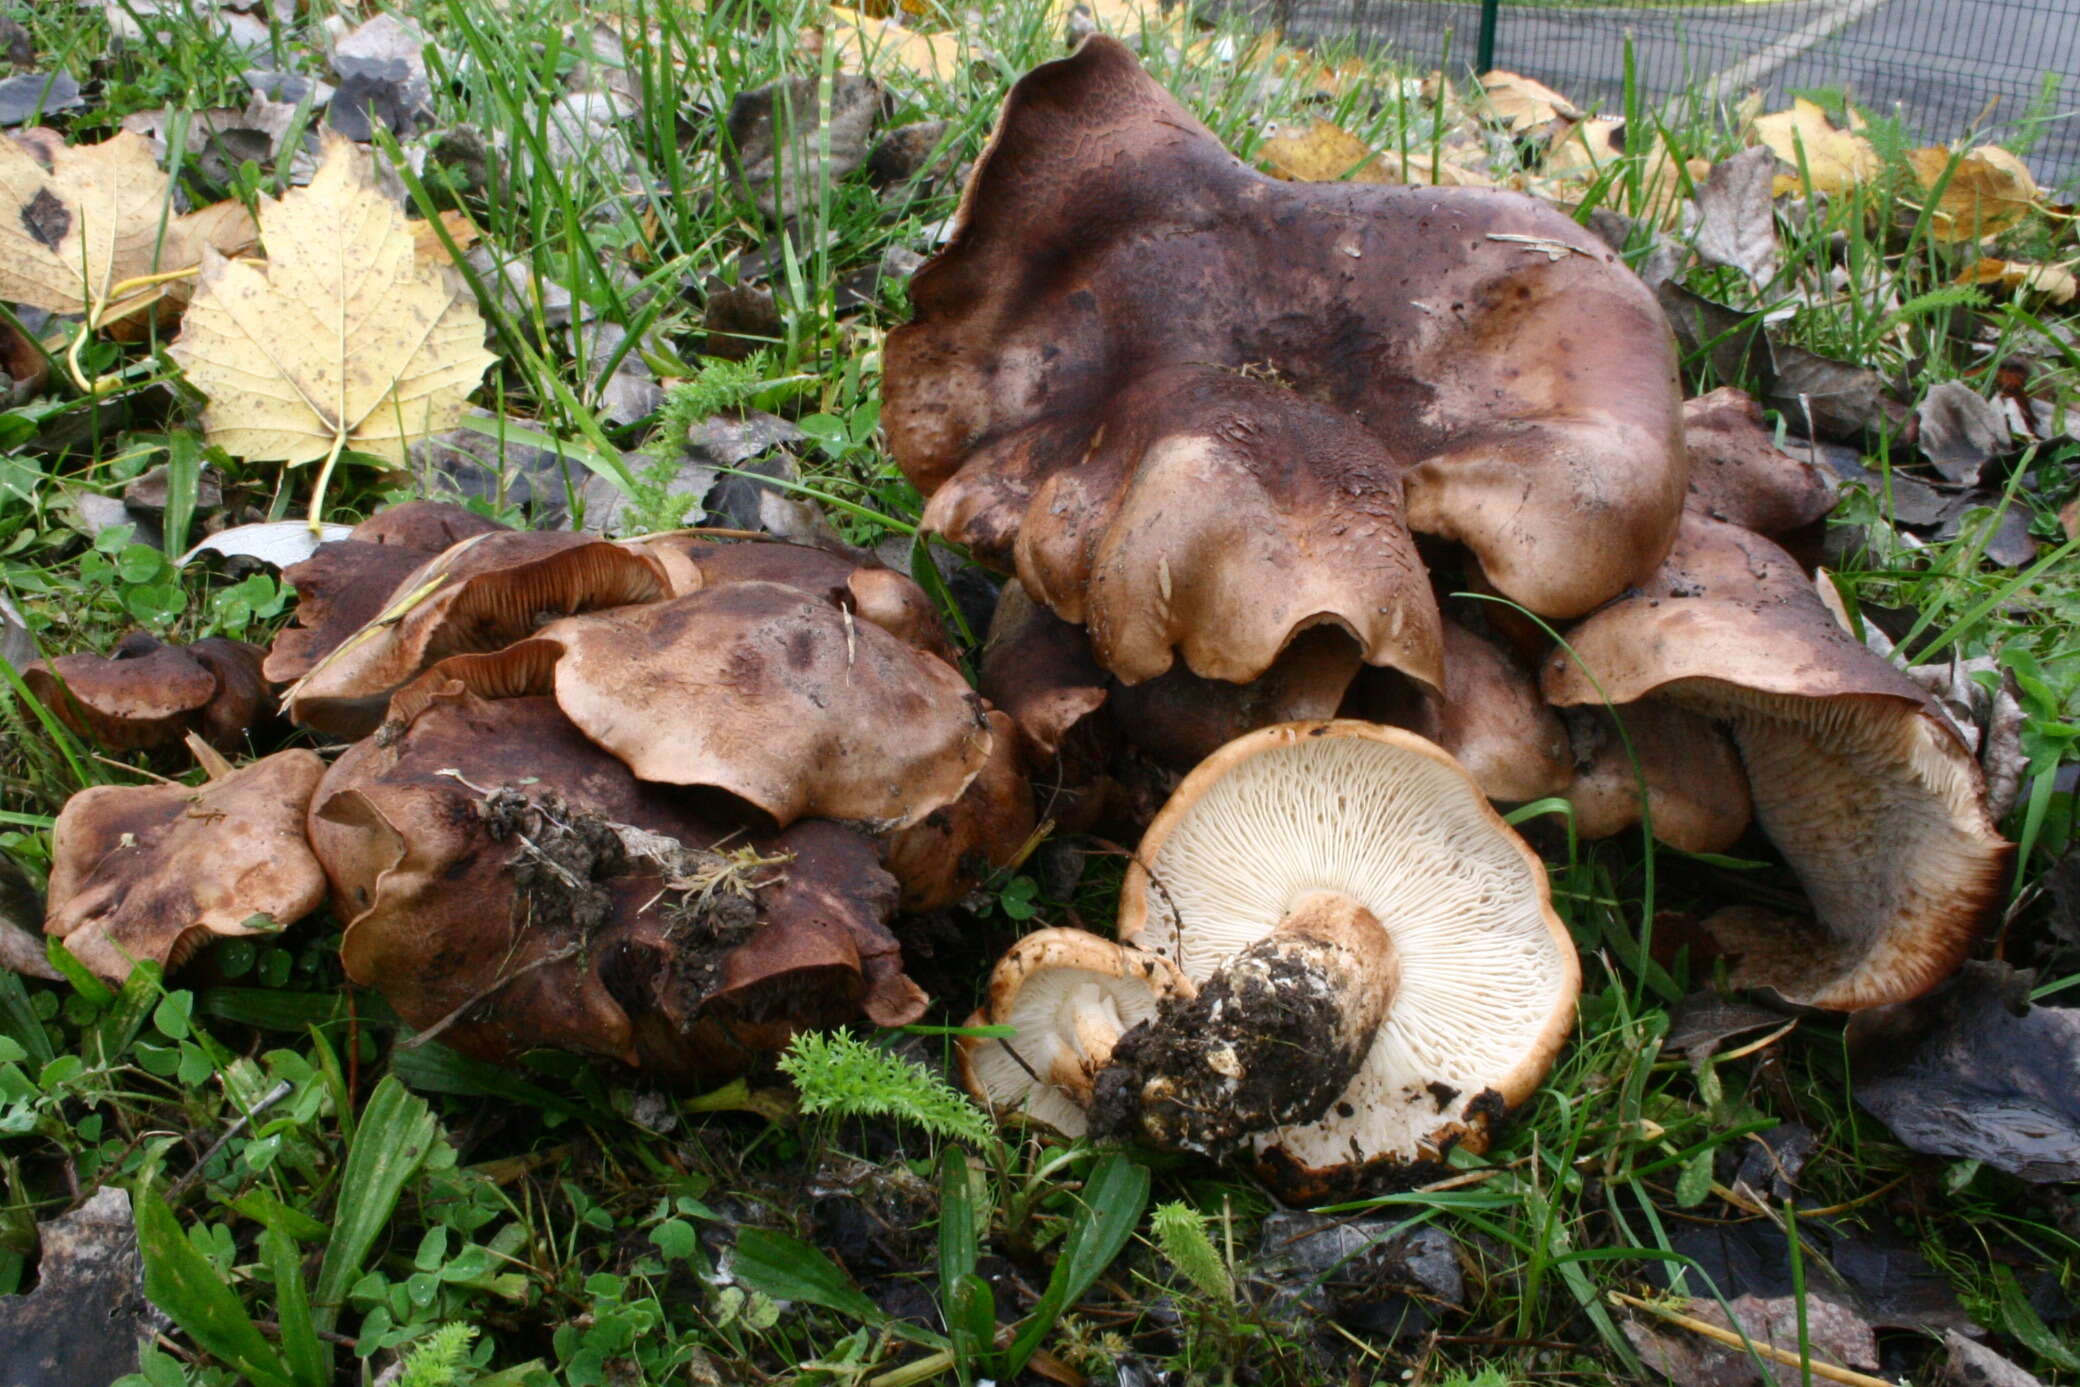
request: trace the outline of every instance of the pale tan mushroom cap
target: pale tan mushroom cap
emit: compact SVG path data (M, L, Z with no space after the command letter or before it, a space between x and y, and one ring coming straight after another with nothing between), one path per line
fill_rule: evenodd
M958 1057L964 1082L977 1099L1001 1114L1017 1113L1076 1138L1088 1132L1088 1116L1082 1104L1047 1077L1064 1060L1088 1071L1110 1057L1086 1055L1077 1042L1079 1024L1116 1035L1154 1018L1162 998L1190 994L1191 987L1167 959L1078 930L1047 927L1021 938L999 961L992 973L985 1006L970 1018L969 1025L1010 1025L1016 1034L1008 1039L961 1037Z
M1321 1121L1267 1133L1256 1142L1260 1161L1302 1188L1358 1165L1436 1160L1454 1144L1482 1149L1490 1123L1530 1095L1546 1074L1571 1025L1580 978L1575 950L1551 903L1544 866L1492 808L1466 771L1441 750L1409 732L1348 720L1269 727L1232 742L1188 776L1148 830L1126 880L1118 919L1123 941L1174 960L1196 986L1243 948L1267 936L1298 900L1316 890L1347 894L1373 913L1390 935L1401 966L1401 983L1372 1051L1344 1096Z

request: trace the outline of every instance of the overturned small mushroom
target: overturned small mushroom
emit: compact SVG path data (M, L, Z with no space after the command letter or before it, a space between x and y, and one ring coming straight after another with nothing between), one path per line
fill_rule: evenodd
M21 673L27 689L69 728L106 748L119 751L151 750L177 744L191 731L222 751L239 746L252 729L274 716L275 702L261 673L262 651L243 642L211 637L185 647L164 644L144 632L125 635L108 658L78 654L30 662Z
M452 503L416 501L384 509L355 525L345 538L318 546L310 558L283 570L283 578L298 593L293 623L278 632L263 667L267 678L279 684L301 679L319 660L380 615L406 578L453 545L478 534L496 532L506 528Z
M1199 675L1239 682L1261 672L1295 629L1327 620L1346 624L1374 664L1400 662L1425 679L1424 628L1384 578L1404 525L1465 543L1500 590L1546 616L1579 616L1646 575L1667 550L1682 504L1686 472L1674 340L1651 292L1585 229L1530 197L1485 190L1278 181L1250 170L1141 69L1126 47L1102 35L1016 84L969 182L947 248L911 280L915 318L887 340L885 421L898 464L929 499L925 524L1016 570L1035 598L1090 628L1103 664L1131 682L1162 672L1175 645Z
M1567 633L1578 662L1558 653L1543 671L1546 697L1559 705L1631 704L1650 695L1726 725L1746 770L1757 823L1798 875L1818 917L1813 934L1768 958L1751 952L1733 976L1740 985L1766 986L1801 1004L1849 1010L1917 997L1956 969L1997 904L2010 852L1986 809L1983 781L1970 751L1916 683L1842 630L1791 557L1762 537L1694 513L1685 517L1675 550L1648 583Z
M656 600L666 594L665 576L655 560L593 537L565 532L497 532L467 537L404 576L374 617L319 658L284 696L294 721L339 736L360 737L376 729L390 694L430 664L450 654L495 650L529 635L545 620L571 613Z
M325 878L304 838L304 817L325 766L308 750L289 750L269 756L196 788L177 784L91 787L71 797L54 828L45 929L97 974L120 982L136 961L152 960L174 968L212 938L276 933L317 908L324 898Z
M959 1044L960 1071L969 1091L997 1113L1025 1115L1072 1137L1085 1135L1096 1075L1108 1064L1122 1033L1153 1019L1163 998L1191 995L1191 987L1167 959L1075 929L1045 928L1024 936L998 962L991 975L985 1005L969 1018L970 1027L1009 1026L1015 1033L1008 1038L963 1037Z
M1549 903L1544 866L1497 815L1466 771L1435 746L1400 730L1345 720L1271 727L1234 741L1191 773L1152 824L1129 871L1118 916L1122 941L1174 960L1199 993L1121 1041L1100 1080L1092 1117L1095 1130L1134 1133L1168 1147L1224 1154L1247 1140L1268 1183L1291 1199L1402 1177L1459 1145L1482 1150L1495 1123L1542 1080L1570 1026L1579 978L1573 947Z
M1643 778L1654 837L1680 851L1694 853L1722 852L1736 844L1750 825L1752 809L1745 773L1730 738L1703 715L1648 697L1614 711L1623 724L1622 736L1613 714L1602 709L1568 709L1566 719L1574 749L1576 772L1563 791L1574 811L1576 833L1584 839L1605 839L1641 822L1640 782Z
M341 756L315 798L309 829L346 927L341 954L350 978L380 988L407 1022L468 1053L499 1062L540 1046L603 1055L669 1078L739 1072L756 1052L783 1046L795 1028L858 1019L898 1025L920 1014L925 997L902 973L900 950L884 925L898 894L872 842L839 825L807 821L777 835L766 818L730 797L647 784L586 738L546 696L481 697L458 679L416 683L410 711Z

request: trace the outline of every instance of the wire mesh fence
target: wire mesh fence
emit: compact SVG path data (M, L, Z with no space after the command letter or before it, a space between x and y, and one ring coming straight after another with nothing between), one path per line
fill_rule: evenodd
M1774 106L1794 90L1825 89L1841 93L1867 110L1899 115L1915 138L1940 142L1966 135L2022 146L2044 182L2071 184L2080 178L2080 0L1782 0L1742 3L1568 3L1564 0L1506 0L1496 11L1493 64L1547 82L1581 103L1614 103L1622 89L1626 39L1630 37L1637 81L1646 96L1663 99L1687 91L1727 101L1759 87ZM1255 0L1255 7L1295 40L1353 39L1366 46L1392 46L1418 67L1473 67L1482 6L1473 0Z

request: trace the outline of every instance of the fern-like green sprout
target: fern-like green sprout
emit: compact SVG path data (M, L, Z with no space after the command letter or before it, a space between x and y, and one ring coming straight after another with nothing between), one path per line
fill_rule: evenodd
M908 1122L938 1136L986 1148L995 1142L994 1128L988 1115L939 1076L841 1028L829 1033L805 1032L796 1036L777 1064L796 1083L802 1111L813 1114L829 1112L845 1116L887 1116Z
M1224 1306L1233 1306L1235 1299L1234 1284L1229 1271L1211 1239L1204 1216L1181 1201L1159 1205L1150 1216L1156 1246L1174 1268L1203 1296Z
M398 1382L400 1387L457 1387L462 1382L466 1356L479 1331L475 1326L461 1321L453 1321L442 1324L407 1354Z

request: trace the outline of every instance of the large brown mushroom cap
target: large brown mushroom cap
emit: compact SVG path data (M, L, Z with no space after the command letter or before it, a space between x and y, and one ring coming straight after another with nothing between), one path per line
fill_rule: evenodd
M96 974L119 981L126 978L134 961L149 959L175 967L210 938L277 932L317 908L324 898L325 878L304 838L304 816L325 767L314 753L294 749L274 754L203 785L98 786L79 792L66 803L54 828L45 928Z
M954 904L998 868L1008 865L1032 837L1036 811L1015 729L1007 715L990 709L991 746L988 761L957 799L930 812L910 827L897 830L888 839L888 868L902 885L901 908L906 911L932 910Z
M1825 937L1773 960L1752 956L1734 975L1743 985L1768 986L1803 1004L1850 1010L1912 998L1955 970L1995 905L2010 852L1987 810L1977 763L1919 685L1840 628L1793 559L1761 536L1691 513L1668 560L1645 585L1567 633L1579 663L1557 653L1543 674L1547 698L1560 705L1630 704L1650 694L1728 725L1747 771L1757 821L1803 882Z
M544 620L574 612L652 601L666 595L665 575L654 560L617 545L573 532L497 532L468 537L405 576L373 619L321 658L284 696L295 721L339 736L364 737L378 725L390 694L430 664L450 654L495 650L531 634Z
M1012 556L1033 593L1073 620L1087 606L1107 654L1132 679L1162 668L1155 642L1176 634L1170 604L1090 598L1077 564L1130 581L1138 600L1159 591L1165 536L1077 524L1065 545L1046 502L1093 515L1131 479L1093 455L1123 423L1114 403L1134 379L1187 363L1254 372L1376 434L1376 451L1339 450L1361 495L1342 502L1360 524L1373 519L1363 502L1407 465L1407 522L1468 546L1499 589L1545 615L1580 615L1652 570L1672 538L1686 484L1674 342L1652 295L1604 246L1563 215L1525 196L1480 190L1275 181L1240 164L1113 39L1093 37L1071 58L1037 67L1013 88L964 196L951 242L911 283L915 320L888 338L885 419L898 463L930 499L927 524L1004 562ZM1268 469L1315 470L1312 459L1257 450L1244 439L1224 460L1230 470L1257 464L1265 497L1250 512L1269 516L1313 485ZM1367 568L1334 595L1338 566L1307 556L1306 603L1350 621ZM1234 679L1267 662L1253 633L1248 660L1185 651L1199 673ZM1192 505L1180 532L1201 546L1220 533ZM1171 585L1212 577L1169 553ZM1320 538L1322 516L1287 514L1292 533ZM1275 417L1276 426L1303 435L1313 420ZM1201 610L1214 594L1196 590L1175 600ZM1179 429L1179 438L1206 454L1206 435ZM1187 487L1190 467L1158 474ZM1372 622L1350 623L1370 650Z
M464 1051L499 1062L540 1046L605 1055L671 1078L736 1071L754 1051L783 1044L793 1028L856 1018L892 1025L916 1018L925 999L901 973L900 951L883 923L895 906L896 884L877 864L874 844L834 824L802 824L781 836L740 803L639 782L622 763L587 740L546 696L484 699L455 679L442 689L420 688L413 711L341 756L318 793L308 828L346 925L341 954L350 978L381 988L404 1019Z
M1739 841L1753 818L1745 771L1731 739L1701 714L1649 697L1614 710L1624 723L1622 736L1612 712L1599 708L1570 709L1567 720L1577 766L1563 793L1573 809L1576 832L1583 840L1611 837L1641 822L1640 781L1644 778L1654 837L1680 851L1694 853L1723 852Z
M1691 461L1687 507L1764 535L1777 536L1798 530L1824 517L1834 506L1835 496L1818 466L1794 458L1775 446L1758 403L1738 387L1726 386L1684 403L1685 438Z
M28 663L21 675L30 692L72 730L113 751L149 750L176 744L191 730L200 733L211 745L227 750L239 744L255 725L274 714L274 701L260 673L262 651L242 642L212 638L184 647L165 644L142 631L125 635L108 658L79 653Z
M554 676L557 702L587 736L622 758L643 781L722 788L754 804L783 826L801 817L828 817L889 829L907 826L957 799L990 758L991 734L980 700L953 668L826 601L773 582L738 582L659 602L567 619L543 628L539 638L562 648Z
M1259 1168L1280 1192L1296 1199L1406 1175L1418 1163L1437 1161L1455 1145L1482 1150L1496 1121L1536 1090L1570 1029L1580 977L1574 947L1551 905L1544 864L1502 821L1468 773L1436 746L1398 729L1340 720L1277 726L1237 739L1188 775L1146 833L1127 875L1118 915L1121 941L1172 960L1202 992L1239 955L1272 939L1297 910L1327 895L1345 897L1388 941L1387 953L1398 972L1384 1021L1343 1094L1319 1119L1277 1127L1255 1138Z

